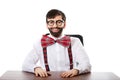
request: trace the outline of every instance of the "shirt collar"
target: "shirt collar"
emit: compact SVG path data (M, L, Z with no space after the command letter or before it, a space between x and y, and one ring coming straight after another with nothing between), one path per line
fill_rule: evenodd
M65 34L61 34L61 36L57 38L53 36L50 34L51 35L47 35L55 40L60 39L65 36Z

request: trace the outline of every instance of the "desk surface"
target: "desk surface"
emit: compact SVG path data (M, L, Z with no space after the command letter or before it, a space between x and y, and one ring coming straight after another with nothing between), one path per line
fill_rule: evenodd
M0 80L120 80L120 78L116 76L116 75L111 72L93 72L85 74L84 74L70 78L61 78L60 75L61 72L50 72L51 74L52 75L45 78L37 77L32 73L25 72L19 71L8 71L4 73L0 78Z

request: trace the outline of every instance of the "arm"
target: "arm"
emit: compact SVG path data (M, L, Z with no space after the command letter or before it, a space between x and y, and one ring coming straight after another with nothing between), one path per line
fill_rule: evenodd
M90 72L91 68L91 67L88 56L87 55L84 49L82 44L79 39L75 38L72 38L71 41L72 48L73 60L73 66L74 64L73 69L66 71L61 74L61 77L71 77L76 76L76 75L85 73Z
M36 49L32 49L29 53L25 59L23 63L22 68L23 71L32 72L34 73L34 69L35 67L39 67L39 66L35 64L38 62L39 58L35 50Z
M22 66L22 70L25 71L35 73L36 76L45 77L49 76L47 75L49 74L45 71L47 70L45 70L40 66L40 62L39 65L37 65L38 61L38 60L42 60L40 58L41 54L40 56L39 52L37 54L37 51L40 51L41 52L40 50L42 49L39 50L40 46L39 47L39 43L38 42L35 46L34 44L34 49L32 49L25 59ZM38 49L38 50L37 50L37 49Z
M81 74L86 73L91 71L91 67L88 55L87 54L85 51L85 50L82 44L79 40L80 39L74 39L72 48L74 61L74 69L75 69L79 70L79 74Z

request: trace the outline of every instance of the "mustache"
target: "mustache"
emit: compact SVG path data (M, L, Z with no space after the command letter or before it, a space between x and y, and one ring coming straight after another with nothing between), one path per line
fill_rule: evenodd
M55 28L48 28L51 29L64 29L62 28L57 27Z

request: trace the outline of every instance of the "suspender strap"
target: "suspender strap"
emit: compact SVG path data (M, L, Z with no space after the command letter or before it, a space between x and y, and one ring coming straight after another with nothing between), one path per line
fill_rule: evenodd
M48 63L47 59L48 61L47 56L47 48L45 48L47 47L43 48L44 60L46 71L50 71ZM70 64L70 69L73 69L73 59L72 55L71 44L70 47L68 49L68 53Z
M46 71L50 71L47 59L47 48L46 47L44 48L43 49L44 60Z
M73 59L72 55L71 44L68 49L69 60L70 64L70 69L73 69Z

